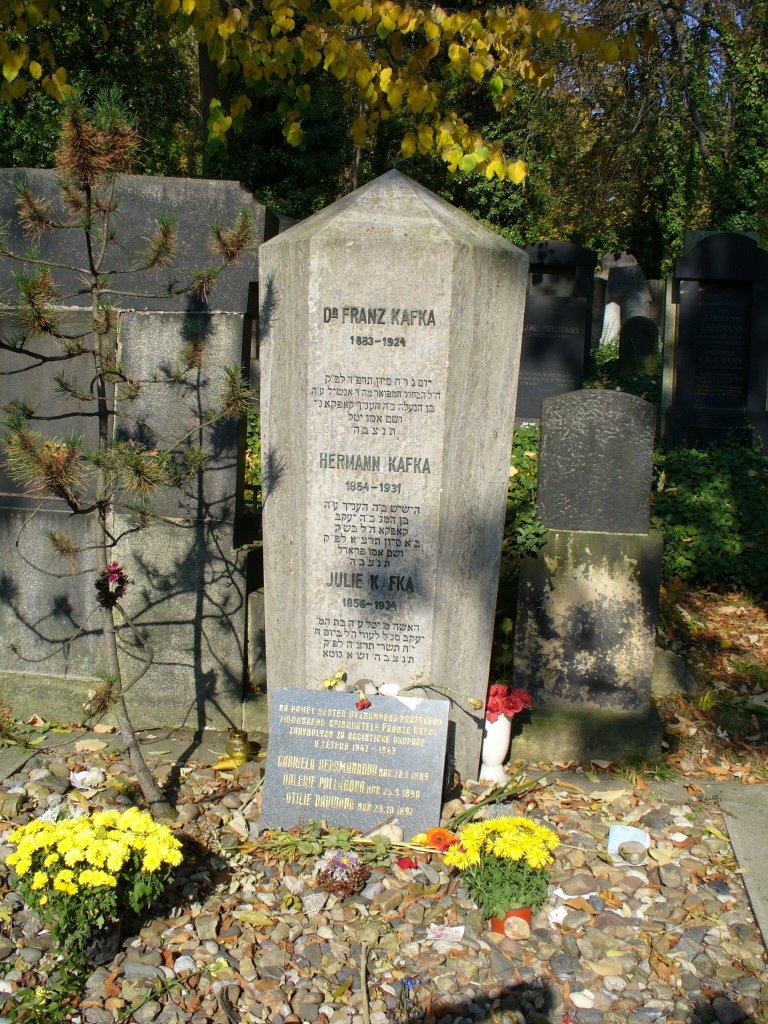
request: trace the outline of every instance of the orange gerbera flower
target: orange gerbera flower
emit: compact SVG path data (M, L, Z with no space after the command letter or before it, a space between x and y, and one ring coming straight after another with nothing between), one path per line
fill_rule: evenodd
M443 828L429 828L426 833L426 845L440 852L444 852L453 845L458 842L458 838L450 830Z

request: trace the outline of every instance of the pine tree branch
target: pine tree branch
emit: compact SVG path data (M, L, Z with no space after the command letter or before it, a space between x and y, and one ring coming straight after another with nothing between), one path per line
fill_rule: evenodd
M41 259L29 256L20 256L4 246L0 246L0 255L12 260L30 265L64 270L78 274L84 274L83 268L75 265L71 265L45 259Z
M33 562L25 555L20 546L22 537L27 528L40 511L42 511L46 502L41 502L38 506L25 521L22 525L16 539L15 546L18 554L22 561L42 575L57 579L67 579L78 576L96 573L96 568L94 567L73 572L60 573L47 570L37 565Z
M114 175L110 180L105 207L105 212L103 216L103 235L101 247L97 260L95 268L96 274L100 274L103 262L106 255L111 236L109 229L110 212L114 198L114 194L116 182Z

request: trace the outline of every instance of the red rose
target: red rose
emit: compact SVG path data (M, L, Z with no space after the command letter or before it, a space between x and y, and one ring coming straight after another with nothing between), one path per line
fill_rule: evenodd
M371 707L371 702L367 698L363 697L355 704L356 709L361 711Z
M489 722L494 722L502 715L512 718L523 710L532 706L532 697L526 690L519 688L512 690L506 685L496 684L490 687L486 710L486 716Z

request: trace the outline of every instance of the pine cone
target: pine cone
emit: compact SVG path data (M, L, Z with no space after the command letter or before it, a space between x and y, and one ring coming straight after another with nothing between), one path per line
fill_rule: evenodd
M341 875L338 871L329 868L318 873L317 882L320 888L340 898L360 892L365 885L371 873L370 866L363 864L358 864L357 866L351 867Z

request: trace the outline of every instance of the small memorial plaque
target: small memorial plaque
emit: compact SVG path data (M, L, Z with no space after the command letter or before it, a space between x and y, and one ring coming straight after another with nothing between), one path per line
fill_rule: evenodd
M406 838L439 824L449 702L416 698L373 696L370 707L360 710L356 707L359 697L354 693L319 692L281 687L273 696L260 828L290 828L304 821L326 821L329 825L369 830L387 819L398 818Z

